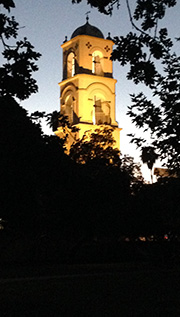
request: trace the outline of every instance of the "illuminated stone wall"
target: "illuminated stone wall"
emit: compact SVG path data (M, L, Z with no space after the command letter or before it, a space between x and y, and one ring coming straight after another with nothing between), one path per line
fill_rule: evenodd
M61 112L68 116L70 123L77 126L80 130L77 136L82 137L85 131L96 128L101 124L109 124L115 128L114 135L116 142L116 147L120 148L120 129L116 121L115 104L115 86L117 81L113 77L113 66L110 58L114 41L108 39L98 38L94 36L84 35L79 35L62 44L63 54L63 80L59 83L60 89L60 94ZM58 136L62 136L61 128L57 128L59 129L55 132ZM69 142L72 143L73 138L69 137Z

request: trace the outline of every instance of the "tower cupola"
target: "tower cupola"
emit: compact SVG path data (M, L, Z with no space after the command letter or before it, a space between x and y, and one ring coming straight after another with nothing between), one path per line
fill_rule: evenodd
M103 34L97 27L93 26L90 24L89 23L87 18L87 22L83 25L77 28L72 34L71 39L79 35L86 35L95 37L104 39L104 35Z

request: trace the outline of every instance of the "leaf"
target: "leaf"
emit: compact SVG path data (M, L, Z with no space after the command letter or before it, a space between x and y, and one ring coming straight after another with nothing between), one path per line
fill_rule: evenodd
M2 4L6 10L7 9L10 13L10 11L11 8L15 8L15 5L13 0L0 0L0 6Z

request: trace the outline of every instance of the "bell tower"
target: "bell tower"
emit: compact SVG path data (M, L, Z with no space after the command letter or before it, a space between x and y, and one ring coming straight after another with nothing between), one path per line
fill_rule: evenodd
M115 85L117 81L113 77L113 66L110 58L113 46L113 42L109 36L105 39L101 31L97 28L89 24L88 17L86 19L86 23L75 30L72 35L70 40L68 41L66 36L65 40L61 46L63 51L63 80L59 83L60 89L60 96L61 112L67 116L71 125L75 125L79 128L78 137L81 138L86 130L95 130L100 125L107 124L115 128L114 131L114 137L116 141L116 147L120 148L120 129L115 117ZM60 136L61 132L61 128L58 128L55 134ZM73 139L68 141L72 143Z

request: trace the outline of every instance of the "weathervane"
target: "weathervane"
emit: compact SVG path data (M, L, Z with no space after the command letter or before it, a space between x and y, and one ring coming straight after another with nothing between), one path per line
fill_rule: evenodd
M89 14L92 12L90 11L89 11L85 13L86 17L86 20L88 23L89 19Z

